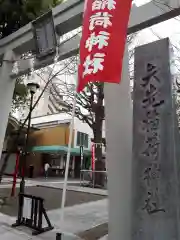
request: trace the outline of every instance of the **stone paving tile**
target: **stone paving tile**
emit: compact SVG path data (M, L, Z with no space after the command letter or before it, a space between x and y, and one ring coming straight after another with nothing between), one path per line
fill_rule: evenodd
M32 237L29 239L27 240L55 240L56 238L56 232L54 231L50 231L52 232L48 232L37 236ZM63 233L62 236L62 240L82 240L78 237L70 234L65 233Z
M16 230L9 230L7 228L5 232L1 232L0 230L0 238L4 240L55 240L56 238L56 232L53 232L53 231L43 234L36 236L32 236L20 231ZM79 240L81 239L77 237L72 235L66 234L62 234L62 240ZM1 230L1 226L0 228Z
M62 193L62 189L57 189L42 187L38 187L34 186L32 187L26 187L25 192L27 194L33 195L36 196L41 197L45 200L44 204L46 211L50 211L54 209L60 209L61 205ZM65 207L73 206L83 204L89 202L101 200L106 198L106 196L104 196L96 194L92 194L83 192L71 191L68 190L65 205ZM8 198L7 203L7 204L3 206L0 210L3 214L6 214L10 216L17 216L17 212L18 198L19 189L17 188L16 190L15 197L11 198ZM0 196L9 196L11 193L11 189L7 188L0 188Z
M55 230L38 236L32 236L30 231L24 229L20 231L10 227L11 224L15 222L15 218L0 214L0 236L3 236L2 239L5 240L55 240L56 231L59 231L77 234L81 232L85 231L89 229L108 222L108 203L107 199L103 199L98 201L80 204L81 205L75 205L72 207L65 207L64 222L63 226L60 226L60 221L61 209L59 209L48 211L48 215L51 221L53 226L55 226ZM78 240L78 237L68 236L67 235L62 238L64 240ZM102 240L107 240L107 238L103 238ZM28 184L32 184L29 181ZM7 228L7 222L9 225ZM6 236L4 237L4 233Z
M100 240L108 240L108 235L105 236L99 239Z
M61 210L53 210L48 212L48 215L51 220L52 224L57 228L61 228L63 232L68 232L77 234L77 233L85 231L98 225L103 224L108 222L108 206L107 208L108 203L107 199L103 199L105 200L100 200L95 202L91 202L73 206L74 207L69 207L65 208L64 215L64 223L62 227L60 224L60 218Z
M0 228L0 233L1 239L6 240L29 240L30 236L27 233L19 231L16 229L10 227L10 224L9 227L7 223L6 225L1 225Z
M107 199L103 199L105 200L101 200L94 202L86 203L78 205L76 205L72 207L66 207L64 213L64 222L62 226L60 223L61 210L59 209L48 211L48 215L51 222L55 229L54 231L46 233L44 236L52 235L52 232L57 231L67 232L69 233L78 235L78 233L86 231L97 226L108 222L108 211L107 206L108 202ZM26 231L23 226L23 231Z
M108 232L108 223L104 223L104 224L99 225L93 228L92 228L80 233L78 233L78 236L85 240L99 239L100 238L103 236L105 236Z
M12 232L7 232L2 235L1 236L2 239L5 240L28 240L28 237L25 238L24 236L20 236L15 234Z
M0 224L0 239L7 240L55 240L56 238L56 232L58 232L58 230L53 230L36 236L32 236L32 230L29 229L22 226L17 228L11 228L11 226L7 224L9 223L4 224ZM63 233L62 236L62 240L80 240L80 238L71 234Z
M1 236L5 233L11 230L5 226L1 224L0 227L0 236Z

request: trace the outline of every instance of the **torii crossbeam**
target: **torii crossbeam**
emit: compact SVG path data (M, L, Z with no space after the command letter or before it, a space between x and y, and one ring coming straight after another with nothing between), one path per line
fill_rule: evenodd
M143 29L149 27L153 25L167 20L180 15L180 0L154 0L144 5L139 7L135 5L132 6L131 14L129 23L128 32L130 34ZM56 31L56 32L59 37L66 33L71 31L81 26L82 22L82 16L83 10L84 0L72 0L61 4L52 10ZM35 42L33 38L33 31L30 23L20 29L16 32L1 40L0 41L0 59L2 59L4 54L11 49L17 57L26 52L35 50ZM80 37L76 36L70 40L60 46L59 53L60 51L59 60L62 60L73 55L77 53L80 39ZM51 57L42 62L36 61L35 64L35 69L37 69L53 63L53 58ZM25 73L29 71L28 61L22 61L19 70L18 76ZM13 79L17 77L16 75L12 75Z

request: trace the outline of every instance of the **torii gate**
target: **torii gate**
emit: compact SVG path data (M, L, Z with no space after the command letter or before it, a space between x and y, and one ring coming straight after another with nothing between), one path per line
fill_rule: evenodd
M131 162L132 128L132 114L128 76L128 62L127 53L125 53L121 85L105 84L106 115L107 157L110 163L108 167L109 185L109 198L110 202L109 209L109 239L114 240L130 240L130 213L131 207L130 203L131 195ZM13 63L14 59L18 59L21 54L35 49L35 43L33 37L33 32L30 23L2 40L0 40L0 58L3 62L0 71L0 153L2 148L11 105L15 81L17 77L30 71L30 67L29 60L21 60L18 74L12 73ZM130 18L128 30L129 34L180 15L180 0L155 0L140 7L133 5ZM56 29L57 35L60 36L82 25L82 17L84 0L70 0L58 6L52 10ZM78 52L79 36L77 36L60 46L59 53L59 61L76 54ZM53 63L53 58L49 57L42 61L35 60L34 69L38 69ZM125 157L126 164L122 161Z

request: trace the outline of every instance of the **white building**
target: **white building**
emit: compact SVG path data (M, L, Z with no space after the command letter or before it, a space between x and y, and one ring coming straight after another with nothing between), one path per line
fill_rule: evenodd
M32 113L32 117L38 117L51 114L55 114L60 112L64 112L68 109L67 105L64 100L62 95L58 92L56 84L60 81L57 77L54 77L52 81L49 84ZM36 102L43 90L47 82L50 78L51 69L47 67L47 71L43 71L43 73L39 74L38 73L34 73L24 81L27 83L30 82L34 82L39 84L40 88L39 88L34 96L34 103ZM20 114L20 118L24 118L28 115L29 109L25 109Z
M53 174L62 176L64 173L68 149L69 135L72 118L73 117L65 113L55 114L32 118L31 124L34 128L38 129L32 136L32 140L35 140L31 150L32 153L30 157L27 161L27 168L28 170L30 165L33 165L35 170L35 176L39 176L41 174L40 169L42 169L45 163L47 162L50 164L52 173ZM91 163L92 142L91 141L93 137L93 132L89 125L81 121L75 117L74 120L73 136L73 140L71 148L70 169L72 169L74 177L79 177L81 164L80 147L83 146L84 152L84 167L87 168Z
M71 119L72 121L72 116L66 113L58 113L60 114L55 114L32 118L31 123L32 126L40 129L52 127L62 124L66 123L70 125ZM89 125L87 123L80 121L76 116L74 119L74 145L73 143L74 148L79 148L78 139L80 133L83 133L88 135L88 142L87 146L84 146L85 150L91 150L92 145L91 140L94 136L93 137L93 132ZM103 126L103 137L105 137L105 126Z

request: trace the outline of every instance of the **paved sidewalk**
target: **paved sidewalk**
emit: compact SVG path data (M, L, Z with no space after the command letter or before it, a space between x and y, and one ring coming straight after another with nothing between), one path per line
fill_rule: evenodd
M63 184L64 180L63 178L47 178L49 179L41 178L35 178L29 179L31 178L26 178L26 183L30 183L34 185L42 183L42 184L45 183L59 183ZM2 183L7 184L12 184L13 180L13 178L11 177L5 177L2 179ZM80 180L68 179L68 183L71 184L76 184L80 183ZM17 178L17 183L20 183L21 179L19 178Z
M44 234L42 234L37 237L32 236L30 231L24 228L20 229L13 229L9 226L14 223L16 219L14 218L0 213L0 234L3 240L55 240L56 232L66 232L77 235L88 230L104 224L108 222L108 202L107 198L102 200L85 203L65 208L64 219L64 223L61 227L60 222L61 209L56 209L48 211L48 215L50 219L52 224L56 228L52 231ZM41 179L32 179L34 180L26 179L26 186L35 186L39 185L44 187L48 187L62 189L63 187L63 179L47 179L49 180ZM101 195L108 195L106 190L83 187L78 186L68 185L68 190L80 192L91 193ZM13 184L9 184L9 179L5 179L4 184L0 185L0 188L5 188L3 187L11 188ZM78 240L79 238L65 235L67 236L62 239L67 240ZM80 181L73 181L69 180L67 184L75 183ZM17 187L20 186L18 182ZM101 240L107 239L106 237Z
M15 223L16 218L5 215L0 213L0 234L3 240L55 240L56 232L62 232L67 233L72 235L67 236L67 234L61 239L68 240L78 240L78 237L73 236L73 234L78 235L79 232L82 232L102 224L108 222L108 215L107 206L108 202L105 198L104 200L100 200L95 202L86 203L65 208L64 217L64 223L61 227L60 223L60 219L61 209L54 210L47 212L52 224L55 228L53 231L45 233L35 237L35 236L32 237L30 230L23 227L16 229L10 228L11 224Z
M94 188L79 186L75 186L69 185L72 183L69 181L67 186L67 190L69 190L73 191L89 193L96 194L104 196L107 196L108 194L107 190L102 189ZM38 183L37 186L41 186L48 187L52 188L63 189L63 182L40 182L42 183Z
M41 186L48 187L52 188L63 189L64 180L62 179L49 178L49 179L40 178L38 179L26 179L26 186ZM86 187L74 185L72 184L80 184L80 181L78 180L68 180L68 183L67 190L71 190L73 191L89 193L101 195L107 196L108 194L107 190L95 188ZM12 178L4 178L2 181L3 184L0 185L0 188L11 188L12 186ZM19 187L20 179L17 179L17 182L16 187Z
M49 218L50 218L52 223L55 228L60 228L64 232L68 232L76 234L80 232L82 232L94 227L108 222L108 203L107 199L103 199L105 200L94 201L96 202L91 202L73 206L71 207L66 207L64 213L64 225L60 227L60 219L61 209L49 211L48 214Z
M108 240L108 235L105 236L100 239L101 240Z
M3 240L56 240L56 233L57 232L53 231L37 236L33 236L27 233L25 233L21 231L17 230L5 225L1 225L0 228L0 235ZM64 233L63 235L62 233L62 240L79 240L81 239L77 237L69 234Z
M53 179L55 178L51 179L52 178L45 180L47 179L41 178L37 179L27 179L25 180L26 186L38 186L36 185L44 186L48 186L52 187L54 186L58 186L62 188L63 186L64 180L62 179ZM3 178L1 185L0 183L0 188L12 188L13 179L11 178ZM76 184L80 183L80 181L70 180L68 180L68 184L72 184L76 183ZM22 180L18 179L17 178L17 182L16 187L19 187L20 185L20 181Z

